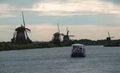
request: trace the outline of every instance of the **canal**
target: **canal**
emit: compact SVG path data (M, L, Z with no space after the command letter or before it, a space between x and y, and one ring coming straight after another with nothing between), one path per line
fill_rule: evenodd
M0 73L120 73L120 47L112 47L94 46L86 46L86 57L84 58L71 58L70 56L72 47L65 47L53 48L37 49L23 50L5 51L1 51L0 54Z

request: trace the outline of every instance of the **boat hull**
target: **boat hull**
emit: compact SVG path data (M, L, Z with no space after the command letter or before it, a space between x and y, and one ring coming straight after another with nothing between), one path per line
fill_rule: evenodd
M73 53L72 52L71 57L85 57L85 54L83 53Z

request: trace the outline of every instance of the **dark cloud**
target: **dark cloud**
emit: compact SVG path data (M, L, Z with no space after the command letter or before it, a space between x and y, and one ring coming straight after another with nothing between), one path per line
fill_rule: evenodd
M111 2L115 4L120 4L120 0L105 0L103 1L110 2Z

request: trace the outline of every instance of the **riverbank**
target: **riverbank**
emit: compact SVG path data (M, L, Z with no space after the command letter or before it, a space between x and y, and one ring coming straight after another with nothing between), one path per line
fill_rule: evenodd
M113 40L109 41L103 40L99 40L95 41L86 39L83 39L79 40L73 40L65 42L54 43L52 42L34 42L30 44L18 44L7 42L0 42L0 51L13 50L20 50L27 49L40 48L41 49L42 48L46 48L59 47L70 46L74 43L78 43L86 45L104 45L106 47L112 47L116 46L116 47L120 46L120 40Z
M13 50L21 50L26 49L39 48L46 48L55 47L57 45L53 45L55 44L44 42L46 43L38 43L24 44L17 44L9 43L3 42L5 43L0 43L0 51Z
M40 48L38 49L44 48L48 48L57 47L70 46L74 43L70 42L65 43L67 42L62 42L59 44L54 44L51 42L34 42L30 44L18 44L7 42L1 42L0 45L0 51L14 50L18 50L31 49L36 48L34 49Z

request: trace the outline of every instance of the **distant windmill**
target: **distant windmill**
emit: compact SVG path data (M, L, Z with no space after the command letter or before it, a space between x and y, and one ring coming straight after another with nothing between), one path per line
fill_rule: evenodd
M52 40L54 44L60 44L61 38L61 36L59 26L57 23L58 30L59 31L53 34L53 39Z
M66 29L67 33L66 35L62 34L61 34L63 37L63 42L71 40L70 39L70 37L74 37L74 35L69 35L69 31L67 27Z
M11 40L12 43L27 44L32 42L29 38L27 32L30 32L31 30L27 28L26 29L25 22L23 12L22 13L23 25L19 26L21 27L16 28L14 34L13 33L13 38Z
M111 37L109 31L108 33L108 37L106 39L107 41L111 41L112 40L110 39L115 37Z

